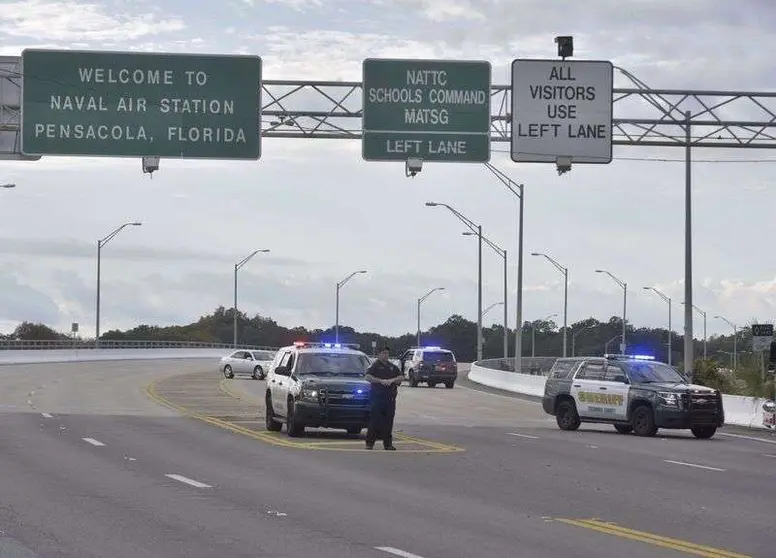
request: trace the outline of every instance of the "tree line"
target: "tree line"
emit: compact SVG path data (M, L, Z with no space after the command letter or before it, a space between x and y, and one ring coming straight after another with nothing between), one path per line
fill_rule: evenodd
M232 344L234 309L221 307L185 326L162 326L140 325L125 331L111 330L101 335L101 340L193 341ZM271 318L258 315L252 317L238 311L238 344L243 345L278 347L288 345L298 340L333 341L335 337L334 328L310 329L300 326L290 328L279 324ZM592 356L619 352L622 319L614 316L604 322L591 317L569 325L567 332L567 354ZM459 361L470 362L476 359L476 323L457 314L421 333L421 345L440 346L454 351ZM563 328L550 319L523 323L522 334L522 356L563 356ZM661 328L638 328L626 322L627 353L649 354L664 362L668 360L668 330ZM359 344L364 351L371 354L373 343L389 346L395 355L417 344L416 332L395 336L388 336L373 332L359 332L351 327L340 325L339 341ZM70 335L58 332L44 324L24 322L3 339L44 340L68 339ZM707 358L723 366L731 362L734 345L732 335L709 336L706 345ZM495 324L483 329L483 358L499 358L503 356L504 326ZM740 361L751 351L751 328L740 328L737 346ZM671 363L681 365L683 353L683 335L671 332ZM704 354L704 339L695 339L695 357L701 359ZM515 330L507 330L509 356L514 354Z

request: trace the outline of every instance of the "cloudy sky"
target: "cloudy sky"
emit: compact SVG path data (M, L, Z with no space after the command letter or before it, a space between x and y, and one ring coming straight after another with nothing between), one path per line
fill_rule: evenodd
M456 313L476 319L476 241L460 235L463 227L447 211L424 207L424 201L446 202L483 226L484 235L516 255L516 199L479 164L428 164L416 179L405 178L403 164L363 162L358 140L264 139L260 162L162 160L162 169L149 180L138 159L45 158L34 162L0 161L0 182L17 183L16 190L0 190L0 325L6 332L21 320L43 321L65 331L76 320L86 335L94 332L96 241L126 221L143 221L143 226L124 230L103 251L102 330L141 324L183 324L232 301L233 264L255 249L270 248L240 271L240 309L271 316L283 324L326 327L334 322L335 283L354 270L367 269L342 290L341 321L358 329L396 333L415 330L415 299L434 287L446 287L423 304L425 327ZM586 0L223 0L215 2L171 0L1 1L0 55L18 56L25 47L257 54L263 58L265 79L361 80L361 62L365 57L490 59L495 84L509 83L509 63L516 57L555 57L555 35L574 34L577 58L608 59L655 88L776 91L772 54L776 48L776 10L771 0ZM621 289L594 269L605 268L629 283L628 319L637 325L666 326L666 305L642 286L655 286L674 299L674 329L682 331L684 152L678 148L616 147L611 165L579 165L560 178L553 165L517 164L509 160L507 143L493 143L492 163L526 186L524 320L562 312L563 283L555 268L529 252L546 252L570 269L569 319L608 318L621 312ZM695 304L709 313L709 333L728 332L729 327L711 317L719 313L740 324L773 318L776 284L771 244L776 228L776 151L705 149L695 152L694 179ZM502 268L498 256L485 251L484 306L502 300ZM510 326L514 326L515 259L510 255ZM632 86L618 71L615 85ZM615 105L614 117L634 116ZM696 338L702 334L701 318L695 321ZM485 322L500 320L494 310Z

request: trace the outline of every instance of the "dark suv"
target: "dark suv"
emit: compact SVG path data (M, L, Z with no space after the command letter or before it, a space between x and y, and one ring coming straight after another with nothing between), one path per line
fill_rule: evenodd
M411 387L417 387L420 382L424 382L433 388L439 383L444 383L446 388L453 389L457 376L457 363L453 352L439 347L415 347L405 352L400 359L400 368L402 372L408 379Z
M640 436L654 436L659 428L674 429L690 429L697 438L710 439L724 423L723 399L720 392L704 386L691 384L672 367L649 357L622 355L606 355L602 357L584 357L560 358L554 363L545 385L543 408L545 412L556 417L557 425L563 430L576 430L583 422L613 424L617 432L624 434L632 432Z
M280 348L269 369L265 398L266 430L279 432L285 421L289 437L303 437L306 427L319 428L343 429L355 436L368 426L370 410L370 385L364 376L370 364L369 358L354 345L311 342L298 342L291 346Z

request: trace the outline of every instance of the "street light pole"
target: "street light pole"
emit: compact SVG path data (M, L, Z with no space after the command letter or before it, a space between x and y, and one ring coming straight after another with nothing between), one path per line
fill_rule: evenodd
M578 336L585 331L596 327L596 324L592 324L583 328L577 332L572 334L572 352L571 356L574 357L575 355L575 341Z
M423 296L417 299L417 346L420 347L421 345L421 305L429 296L435 292L445 290L445 287L439 287L432 289Z
M623 301L622 324L622 333L621 354L625 356L626 350L626 323L627 301L627 283L618 278L608 271L599 269L594 271L597 273L602 273L607 275L623 289Z
M236 349L238 345L238 271L250 260L259 253L267 253L271 251L268 249L263 249L261 250L256 250L239 262L234 265L234 290L233 325L233 348Z
M536 323L534 322L531 327L532 329L532 335L531 356L535 358L535 331ZM545 321L553 317L557 316L557 313L553 313L542 320L540 321Z
M737 341L738 329L736 325L724 317L717 315L713 318L719 319L725 322L732 327L734 333L733 340L734 344L733 349L733 369L736 370L738 361L737 354Z
M708 359L707 358L707 313L696 306L694 304L693 307L696 311L702 315L703 319L703 333L704 339L703 344L704 350L703 348L704 360ZM684 306L685 304L683 301L682 303Z
M482 244L483 240L482 233L482 226L476 224L448 204L433 202L425 202L426 207L444 207L452 213L474 233L478 236L478 288L477 329L477 361L482 360Z
M563 357L567 357L567 328L568 306L568 268L561 265L555 260L546 254L533 252L531 255L544 257L562 273L564 277L564 310L563 333Z
M504 289L503 298L504 309L503 326L504 331L503 336L503 343L504 359L508 359L508 255L506 250L501 248L497 245L485 237L481 239L500 256L503 258L503 270L504 278L503 291ZM463 236L475 236L470 232L463 232Z
M360 270L354 272L347 276L341 281L336 284L336 291L335 314L335 343L339 342L339 311L340 289L353 277L358 274L364 274L368 272L365 270Z
M96 315L95 338L95 348L99 348L100 332L101 302L101 251L104 246L124 229L129 226L142 226L141 222L127 222L122 225L103 238L98 240L97 245L97 273L96 296ZM3 187L14 187L14 185L6 185Z
M667 363L669 366L672 365L672 299L657 289L653 287L644 286L643 289L648 290L655 292L659 296L668 304L668 358Z
M524 208L524 185L516 183L504 173L496 168L490 163L485 163L485 167L513 194L519 199L518 220L518 253L516 299L516 319L515 342L515 364L514 368L516 372L521 372L522 368L521 360L522 358L522 336L523 322L522 313L523 291L523 264Z

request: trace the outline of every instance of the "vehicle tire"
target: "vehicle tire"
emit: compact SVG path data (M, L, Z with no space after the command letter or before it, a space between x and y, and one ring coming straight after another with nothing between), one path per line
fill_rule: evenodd
M436 382L432 382L428 381L427 384L429 388L435 388L436 386Z
M632 432L633 428L631 425L615 424L614 427L617 432L621 434L629 434Z
M251 377L255 380L263 380L265 376L264 372L261 366L255 366Z
M230 379L234 378L234 373L232 369L229 365L228 365L224 367L224 371L223 371L225 378Z
M455 381L448 381L446 382L445 383L445 387L448 389L453 389L455 384Z
M362 428L360 427L352 427L347 429L347 434L352 436L356 436L361 434Z
M581 425L581 421L576 409L574 402L570 401L562 401L558 406L556 412L556 420L558 427L562 430L571 431L577 430Z
M631 421L634 433L638 436L647 437L652 437L657 433L658 429L654 423L654 415L652 409L646 405L640 405L634 409Z
M409 375L409 379L410 387L414 387L413 388L417 387L419 382L418 381L415 377L414 371L410 370Z
M282 428L282 423L277 421L274 417L274 413L271 400L271 398L268 394L265 399L265 412L266 430L273 432L280 432Z
M709 439L713 437L716 432L717 428L716 426L697 426L690 429L692 433L696 438L703 439Z
M305 433L305 427L303 423L301 425L296 419L293 401L289 399L287 407L288 408L287 415L287 422L286 426L288 437L303 437Z

